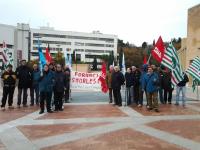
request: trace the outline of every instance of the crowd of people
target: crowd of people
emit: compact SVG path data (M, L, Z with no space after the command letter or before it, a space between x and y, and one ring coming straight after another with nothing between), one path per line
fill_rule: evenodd
M26 60L21 60L19 68L17 67L15 72L12 65L8 65L7 68L1 76L1 84L3 88L3 92L1 108L3 110L5 110L5 106L8 99L8 108L13 110L13 98L15 87L18 87L17 103L17 107L20 108L21 106L26 107L28 106L28 88L30 92L30 107L35 105L40 106L40 114L44 113L46 102L46 108L48 113L52 113L54 111L63 111L63 102L69 102L70 86L70 70L68 66L63 66L59 64L53 65L55 64L43 65L43 71L40 71L38 64L33 64L33 67L28 67ZM161 67L157 67L154 65L149 65L145 64L140 68L133 66L127 69L126 73L124 74L121 72L118 66L110 66L106 76L106 82L109 89L109 103L114 103L114 105L122 106L121 87L124 84L126 91L126 101L128 106L134 103L139 107L143 107L143 95L147 95L146 96L147 101L146 106L148 110L154 110L159 113L159 107L158 96L161 104L172 104L172 93L175 87L176 89L176 101L175 105L179 105L179 101L180 93L182 93L182 105L185 106L185 100L186 84L189 80L186 74L183 72L184 79L174 87L173 86L171 80L171 72L167 68Z
M8 65L6 69L1 76L1 84L3 88L3 92L1 108L3 110L5 110L5 106L8 98L8 108L13 110L13 98L15 87L18 87L17 104L17 108L20 108L21 106L26 107L28 106L28 88L30 92L30 107L35 105L40 106L40 114L44 113L45 107L46 102L46 108L48 113L52 113L54 111L63 111L63 102L69 102L70 86L70 70L68 66L63 66L59 64L53 65L55 64L43 65L43 71L40 71L38 64L35 64L31 67L28 66L26 60L21 60L19 68L18 66L14 72L12 65Z
M130 105L134 103L139 107L143 107L143 95L146 95L147 102L146 104L147 110L155 110L155 112L159 112L159 107L158 96L159 94L159 99L161 104L172 104L172 93L175 87L176 89L176 101L175 105L179 105L180 92L181 94L182 92L182 106L185 107L185 100L186 84L189 80L187 75L183 72L183 77L184 79L174 87L172 84L171 79L171 71L168 69L162 66L163 67L157 67L154 65L149 65L145 64L140 68L133 66L131 68L127 68L127 70L125 74L123 74L120 70L118 66L111 66L109 67L109 71L106 76L106 82L109 89L109 103L113 103L114 101L114 105L122 106L122 99L120 90L122 85L125 85L126 89L126 94L125 94L127 102L127 105Z

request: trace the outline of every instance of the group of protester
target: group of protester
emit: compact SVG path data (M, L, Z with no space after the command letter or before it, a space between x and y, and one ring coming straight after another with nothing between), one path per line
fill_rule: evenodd
M109 71L106 76L106 79L107 85L109 89L109 99L110 99L109 103L112 103L114 99L114 104L115 105L122 106L122 99L120 91L122 85L125 85L126 89L126 94L127 105L134 103L139 107L143 107L143 96L145 93L147 101L147 102L146 106L148 110L154 110L159 113L159 108L158 95L159 93L159 97L160 103L165 104L172 104L172 93L175 87L176 89L176 101L175 105L179 105L179 99L181 91L182 93L182 102L183 108L185 105L185 100L186 84L189 80L187 75L183 72L183 77L184 79L174 87L173 86L171 80L171 71L166 68L162 67L157 67L154 65L149 65L145 64L140 68L133 66L131 68L127 68L127 72L123 75L118 66L111 66L109 67ZM114 98L113 97L112 95L114 95Z
M3 88L3 93L1 109L5 111L6 102L8 98L8 108L13 110L13 97L16 85L18 88L17 107L20 108L22 103L23 107L28 107L27 101L28 97L28 89L30 89L30 106L34 106L34 104L40 106L40 114L44 113L45 105L46 102L46 108L48 113L52 113L54 111L63 111L63 101L69 102L70 86L70 70L68 66L63 67L59 64L51 64L42 66L44 71L40 71L38 64L33 64L33 67L28 67L26 60L22 60L19 67L18 66L14 72L12 65L8 65L7 68L1 76L1 84ZM52 108L54 105L55 109ZM21 98L23 94L23 99Z

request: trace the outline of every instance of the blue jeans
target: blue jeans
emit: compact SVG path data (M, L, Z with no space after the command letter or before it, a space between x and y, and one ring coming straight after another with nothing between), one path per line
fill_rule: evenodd
M184 86L182 87L176 86L176 104L180 104L179 103L180 92L182 92L182 104L185 105L185 97L186 87Z
M126 87L126 95L127 105L130 105L133 101L133 86L129 87Z

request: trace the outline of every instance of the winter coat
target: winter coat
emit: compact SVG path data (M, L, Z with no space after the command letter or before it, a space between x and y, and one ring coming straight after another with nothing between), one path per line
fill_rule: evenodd
M133 73L130 73L126 72L125 75L126 87L130 87L134 85L134 78Z
M39 83L39 81L41 72L38 70L33 70L32 74L33 78L33 82L32 80L33 86L40 84Z
M134 85L135 87L139 87L140 85L140 80L141 72L138 70L137 70L133 73L134 77Z
M19 78L18 88L30 88L32 85L32 74L31 69L27 66L20 66L16 69L16 73L18 80Z
M159 78L157 74L153 72L154 73L149 74L148 72L144 77L142 85L142 89L143 89L150 93L155 92L159 91L158 90L159 84Z
M163 89L166 90L171 90L172 88L171 75L171 73L170 72L166 72L164 73L163 74Z
M55 76L54 90L54 92L64 92L65 87L66 89L67 83L66 76L64 72L61 71L59 72L56 71L55 74L54 78Z
M113 90L118 89L118 90L121 89L121 85L123 85L125 80L124 77L124 75L119 71L117 72L113 72L112 77L111 85L112 89L115 89Z
M184 78L184 79L176 85L180 87L181 87L185 86L187 82L189 82L188 76L184 73L183 72Z
M53 72L49 70L48 72L43 72L43 75L40 77L39 82L39 91L42 92L52 92L53 91L54 81L54 73Z
M3 80L3 85L6 86L15 86L16 80L16 76L15 72L11 71L7 72L9 71L5 71L1 76L1 77Z

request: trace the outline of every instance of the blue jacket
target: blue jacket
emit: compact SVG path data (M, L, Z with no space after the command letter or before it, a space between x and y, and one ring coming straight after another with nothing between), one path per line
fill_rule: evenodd
M54 73L51 71L47 71L49 72L43 72L43 76L40 77L39 84L39 91L42 92L52 92L53 91L54 81Z
M142 83L142 89L143 89L150 93L158 91L159 85L159 79L158 74L154 73L151 74L147 73L144 77L144 79Z
M142 88L143 81L144 83L144 78L147 73L147 71L148 65L146 64L145 63L142 67L142 71L140 77L139 82Z
M40 71L38 70L33 70L32 75L33 73L32 77L33 75L33 85L39 84L40 75Z

